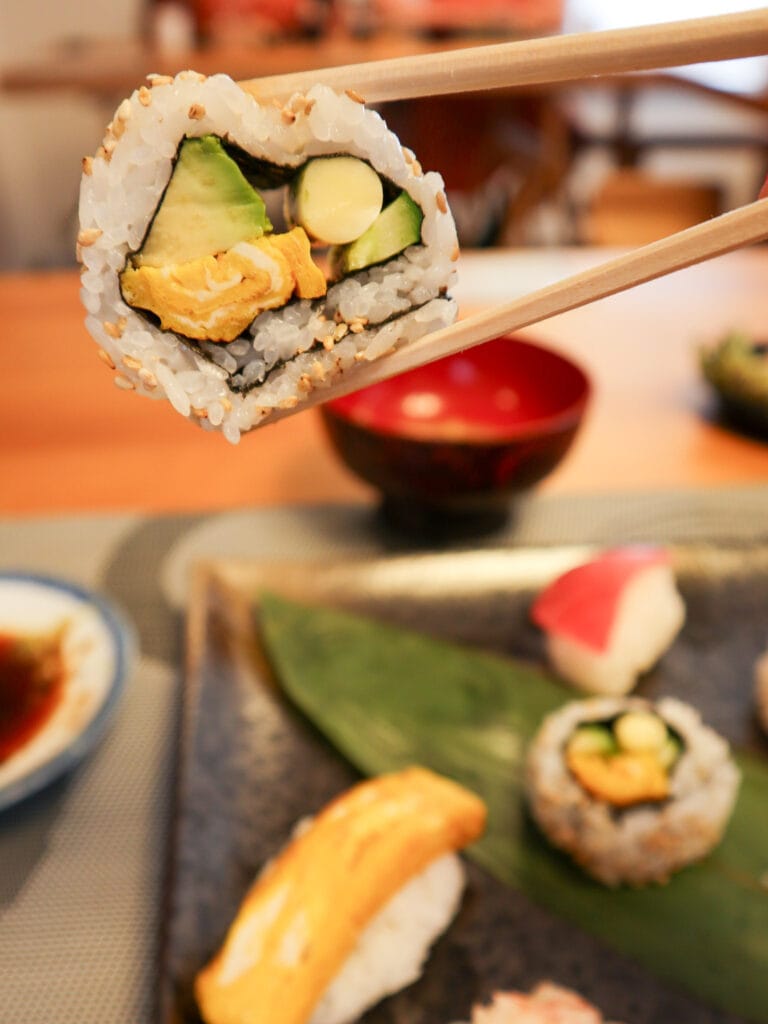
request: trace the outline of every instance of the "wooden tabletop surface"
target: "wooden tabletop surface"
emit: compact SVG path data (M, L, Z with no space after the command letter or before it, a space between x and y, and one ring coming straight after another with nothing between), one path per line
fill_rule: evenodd
M309 410L253 432L235 446L184 421L166 402L154 402L116 389L85 329L76 271L0 275L3 342L0 346L0 515L34 515L97 511L190 511L309 502L375 501L375 494L341 465L329 448L316 410ZM768 321L768 250L761 248L732 254L558 317L524 332L574 356L591 373L595 393L587 420L567 459L540 488L551 493L600 492L768 483L768 444L727 430L712 419L710 396L697 371L696 350L733 326L760 334ZM583 268L607 255L593 249L474 252L461 256L458 297L463 311L498 302Z

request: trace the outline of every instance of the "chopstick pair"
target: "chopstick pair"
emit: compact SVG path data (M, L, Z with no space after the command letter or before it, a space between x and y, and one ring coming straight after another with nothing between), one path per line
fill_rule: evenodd
M561 35L438 52L246 80L238 84L259 101L283 100L320 82L338 91L350 89L370 103L374 103L464 92L581 81L593 77L659 69L768 54L768 7L751 11L622 29Z
M352 89L369 103L524 85L576 81L593 76L768 54L768 7L756 11L620 30L559 36L417 56L251 80L239 84L259 101L284 99L319 82L338 90ZM768 197L639 248L593 268L444 328L355 370L348 379L310 395L295 411L335 398L480 343L727 252L768 238ZM270 422L293 413L286 411L271 416Z
M476 345L499 335L507 334L592 302L733 250L768 238L768 197L669 236L504 304L461 320L364 365L358 366L350 377L325 389L313 392L295 411L319 404ZM269 423L291 413L277 412Z

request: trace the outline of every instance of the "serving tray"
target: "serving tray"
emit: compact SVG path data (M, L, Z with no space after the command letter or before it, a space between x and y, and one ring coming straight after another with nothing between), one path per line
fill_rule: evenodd
M358 779L356 772L285 699L268 666L259 633L259 595L266 590L297 601L343 608L439 637L509 655L543 661L542 639L527 618L531 600L548 579L589 555L588 548L554 547L376 558L339 564L216 562L198 567L188 621L187 666L177 806L161 984L162 1024L198 1024L191 985L195 973L217 949L243 895L261 864L281 847L294 822ZM632 1024L673 1021L683 1024L734 1024L744 1021L662 981L636 963L468 863L468 891L458 918L437 944L421 981L369 1011L365 1024L442 1024L467 1018L471 1003L502 987L527 988L544 977L578 989L610 1018ZM671 549L688 614L684 631L657 668L643 680L638 692L653 698L671 693L699 707L707 721L739 747L768 758L768 746L755 723L752 698L752 665L768 642L768 547L720 547L701 544Z

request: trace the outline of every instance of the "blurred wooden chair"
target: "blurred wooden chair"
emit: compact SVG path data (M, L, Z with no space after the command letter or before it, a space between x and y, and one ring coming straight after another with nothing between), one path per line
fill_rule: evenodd
M585 244L600 245L643 245L722 213L720 189L716 186L694 181L660 179L641 169L620 168L610 174L597 191L581 221L582 240Z

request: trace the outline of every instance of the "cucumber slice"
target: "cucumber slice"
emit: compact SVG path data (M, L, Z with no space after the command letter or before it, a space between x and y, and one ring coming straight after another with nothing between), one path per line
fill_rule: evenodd
M288 196L288 216L290 221L303 227L309 236L316 241L330 245L349 243L363 234L378 217L383 205L383 186L378 174L368 163L353 156L317 157L308 161L295 178Z
M632 710L621 715L614 723L614 733L618 744L621 749L629 753L646 752L656 753L663 747L669 734L665 722L657 715L651 711L637 710Z
M610 728L606 725L589 723L578 726L571 736L568 742L568 752L572 754L593 755L603 755L608 756L616 753L618 749L615 738Z
M340 277L391 258L421 240L422 210L404 190L394 201L384 208L374 222L359 238L347 245L331 252L331 263L334 276Z

